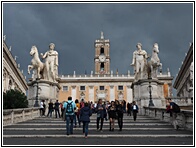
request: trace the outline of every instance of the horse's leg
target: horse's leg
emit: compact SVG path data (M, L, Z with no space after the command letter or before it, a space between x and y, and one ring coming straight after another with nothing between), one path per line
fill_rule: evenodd
M40 76L40 67L38 67L37 70L37 77L39 80Z
M33 67L33 65L28 65L28 74L30 74L30 71Z

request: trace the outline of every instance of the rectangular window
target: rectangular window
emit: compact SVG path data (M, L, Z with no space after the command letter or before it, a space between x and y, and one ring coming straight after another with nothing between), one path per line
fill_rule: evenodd
M104 86L100 86L100 90L104 90Z
M118 90L123 90L123 86L121 84L119 87L118 85Z
M63 86L63 91L68 91L68 86Z
M83 91L85 91L85 86L80 86L80 90Z

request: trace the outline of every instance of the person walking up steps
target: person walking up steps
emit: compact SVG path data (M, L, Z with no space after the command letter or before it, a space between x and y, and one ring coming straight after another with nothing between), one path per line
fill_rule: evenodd
M88 103L86 102L84 107L80 110L80 119L83 123L83 134L85 134L85 138L87 138L88 132L88 126L90 122L90 116L92 115L92 111L91 108L90 108Z
M67 135L72 134L73 134L73 127L74 113L75 108L76 110L76 106L75 104L72 100L72 97L68 97L68 101L64 103L63 108L64 106L65 111L66 121L66 125Z
M134 121L136 121L137 115L139 109L138 106L137 106L135 101L133 101L133 104L132 109Z
M176 121L177 115L177 113L181 112L180 111L180 107L174 102L170 99L169 100L170 106L170 110L172 117L172 123L174 127L175 130L178 130L179 126L177 119Z

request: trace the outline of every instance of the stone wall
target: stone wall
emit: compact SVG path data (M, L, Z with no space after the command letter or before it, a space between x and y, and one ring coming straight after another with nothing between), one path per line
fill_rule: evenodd
M177 114L177 118L180 128L183 128L187 130L193 131L193 111L191 110L182 110L181 108L181 112ZM168 122L170 122L172 125L171 121L172 117L170 117L170 113L166 113L166 108L161 108L149 107L151 108L147 107L144 107L144 112L141 114L145 115L155 118Z

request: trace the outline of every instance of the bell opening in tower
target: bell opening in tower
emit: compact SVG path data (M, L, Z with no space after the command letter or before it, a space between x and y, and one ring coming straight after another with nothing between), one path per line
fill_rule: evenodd
M100 71L103 72L104 72L104 63L101 63L100 67Z
M101 48L101 50L100 54L104 54L104 48Z

